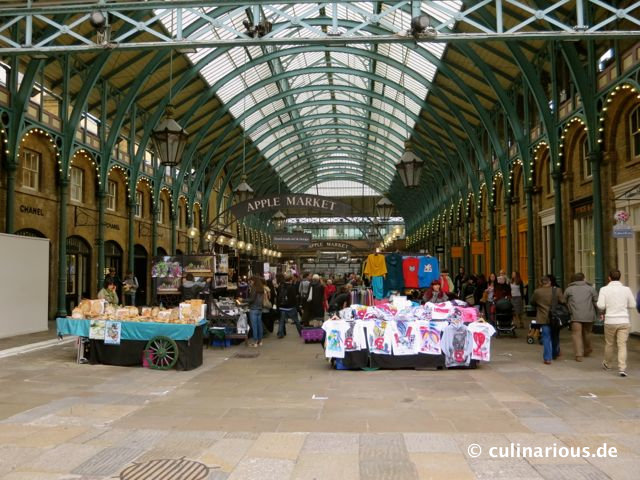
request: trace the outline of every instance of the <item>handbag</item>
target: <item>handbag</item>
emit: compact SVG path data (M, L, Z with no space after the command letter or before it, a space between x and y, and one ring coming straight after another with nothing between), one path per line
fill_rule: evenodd
M270 289L267 287L264 288L263 299L263 309L268 311L272 309L272 304L269 299L270 295Z
M465 302L470 306L474 306L475 304L475 298L474 294L470 294L466 296L465 297Z
M552 328L561 329L569 325L570 319L570 313L568 308L565 304L558 303L557 298L557 287L552 287L552 302L551 307L549 313L549 322Z

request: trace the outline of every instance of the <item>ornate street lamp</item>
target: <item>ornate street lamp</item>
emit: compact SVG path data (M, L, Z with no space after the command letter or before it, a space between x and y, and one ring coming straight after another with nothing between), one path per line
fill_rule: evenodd
M386 197L382 197L376 205L377 213L378 211L378 216L382 219L387 219L391 216L394 207L392 202Z
M243 173L241 178L241 182L234 190L234 194L240 203L241 202L251 200L253 197L254 191L251 187L247 182L247 175ZM244 158L243 160L243 171L244 169Z
M272 220L274 227L277 231L282 231L284 230L287 218L285 214L281 211L279 210L273 215Z
M414 152L410 139L406 139L405 142L405 150L401 158L401 161L396 165L396 169L404 186L407 188L415 188L419 186L424 161L417 156Z

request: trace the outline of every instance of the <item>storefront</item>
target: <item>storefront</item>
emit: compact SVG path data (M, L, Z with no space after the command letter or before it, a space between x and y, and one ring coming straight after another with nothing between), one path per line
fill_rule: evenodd
M79 304L82 298L94 298L90 290L91 278L91 250L89 244L82 238L78 236L72 236L67 238L66 243L67 256L66 257L67 268L66 297L66 305L67 311L70 311Z

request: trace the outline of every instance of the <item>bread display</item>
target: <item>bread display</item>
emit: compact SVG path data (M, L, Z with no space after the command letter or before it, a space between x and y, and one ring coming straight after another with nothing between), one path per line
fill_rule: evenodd
M118 307L108 304L103 300L83 300L72 312L69 318L77 319L108 320L135 322L151 322L185 324L195 324L205 319L206 304L200 299L189 300L179 304L178 308L166 309L159 307L142 307L140 310L134 306Z

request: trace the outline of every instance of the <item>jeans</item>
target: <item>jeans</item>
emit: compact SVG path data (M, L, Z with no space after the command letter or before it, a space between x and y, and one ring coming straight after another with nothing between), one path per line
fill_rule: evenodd
M614 351L617 346L618 370L622 372L626 371L627 349L627 344L630 328L630 323L625 323L623 324L605 324L604 328L605 344L605 350L604 354L605 358L605 362L608 366L612 366L614 358Z
M133 294L128 293L126 294L125 295L125 305L136 306L135 297L136 299L136 293L131 293Z
M541 325L541 330L543 346L543 361L550 361L557 358L560 352L559 345L559 330L553 328L549 324L545 325Z
M287 319L292 319L295 323L299 336L302 329L296 308L292 307L287 309L280 309L280 316L278 332L279 337L286 335L286 323Z
M262 309L249 309L249 318L251 323L251 327L253 339L257 342L262 340L263 336L262 313Z

